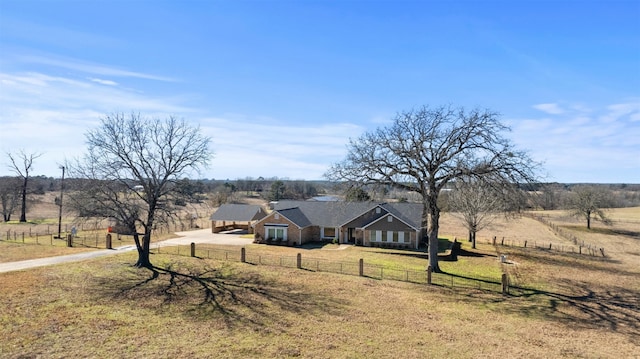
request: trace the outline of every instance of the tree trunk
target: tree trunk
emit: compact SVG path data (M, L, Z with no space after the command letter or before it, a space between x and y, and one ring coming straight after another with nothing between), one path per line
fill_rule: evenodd
M476 233L475 230L472 234L472 249L476 249Z
M22 194L21 192L22 198L22 203L21 214L19 222L26 222L26 194L27 188L28 178L25 176L22 188Z
M428 246L429 266L431 266L433 272L437 273L441 272L438 262L438 243L439 211L436 209L431 209L431 213L429 213L428 234Z
M590 213L587 213L586 220L587 218L587 228L590 229L591 229L590 222L591 224L591 218Z
M152 268L152 265L150 261L150 243L151 233L146 231L142 240L141 246L138 246L138 253L139 257L137 263L134 265L139 268Z

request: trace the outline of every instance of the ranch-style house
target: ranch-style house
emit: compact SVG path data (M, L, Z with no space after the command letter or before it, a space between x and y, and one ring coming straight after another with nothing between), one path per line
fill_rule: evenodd
M273 211L264 217L252 223L253 229L257 239L263 242L290 245L301 245L308 242L331 240L335 240L340 243L351 243L366 246L374 246L404 248L417 248L424 232L421 228L422 210L422 204L416 203L385 203L363 202L323 201L281 201L273 204Z

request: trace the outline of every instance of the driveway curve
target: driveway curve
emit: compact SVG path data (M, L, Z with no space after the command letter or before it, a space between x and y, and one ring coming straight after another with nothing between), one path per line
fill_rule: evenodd
M247 232L232 231L213 234L210 229L202 229L202 230L179 232L175 232L179 237L153 243L152 247L160 247L182 245L188 245L191 243L203 243L225 245L245 245L253 242L253 238L246 238L241 235ZM0 263L0 273L23 270L33 268L64 263L81 261L135 250L135 245L129 245L109 250L107 249L61 256L50 257L21 261Z

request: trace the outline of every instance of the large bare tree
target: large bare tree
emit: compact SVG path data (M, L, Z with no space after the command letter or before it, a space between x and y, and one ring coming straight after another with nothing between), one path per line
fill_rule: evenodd
M391 125L363 134L359 138L350 140L346 159L331 166L327 173L329 179L350 181L368 184L388 185L417 193L421 196L423 205L423 217L422 226L427 229L429 264L435 272L441 271L438 265L438 234L441 209L438 204L439 193L449 183L459 178L482 178L490 182L522 183L535 181L535 164L525 151L517 150L509 139L502 135L510 129L500 122L498 114L489 110L456 108L448 106L433 108L425 107L396 114Z
M152 267L149 256L151 236L155 226L160 222L175 218L176 213L174 209L175 197L181 192L176 184L178 180L191 172L207 166L212 155L210 148L210 138L202 135L199 128L190 126L187 122L171 117L164 119L146 119L137 114L126 115L117 113L103 118L99 127L88 132L86 136L88 151L85 157L68 166L71 176L85 179L83 188L71 197L71 203L82 216L110 218L115 220L119 231L133 236L138 252L137 267Z
M33 163L35 159L39 158L43 154L35 153L26 153L24 150L20 150L17 154L7 153L11 163L9 166L12 171L16 173L22 182L21 187L21 213L19 221L22 222L27 222L26 216L27 204L26 206L27 198L28 182Z

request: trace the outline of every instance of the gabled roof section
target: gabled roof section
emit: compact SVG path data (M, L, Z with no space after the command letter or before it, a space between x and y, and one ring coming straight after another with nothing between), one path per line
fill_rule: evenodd
M276 210L276 212L283 216L300 228L308 227L313 224L307 217L300 209L301 208L291 208L279 210Z
M409 220L400 213L397 209L390 206L386 203L384 203L378 206L384 209L384 213L381 215L376 217L367 224L362 227L367 228L375 223L385 219L390 215L396 218L407 225L407 226L411 227L416 230L419 230L421 221L415 222Z
M420 229L422 225L423 209L422 204L418 203L386 203L379 205L399 219L416 229Z
M234 204L223 204L210 218L211 220L222 221L239 221L248 222L264 218L266 215L265 211L258 205Z

